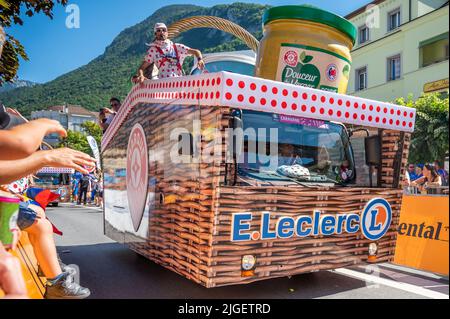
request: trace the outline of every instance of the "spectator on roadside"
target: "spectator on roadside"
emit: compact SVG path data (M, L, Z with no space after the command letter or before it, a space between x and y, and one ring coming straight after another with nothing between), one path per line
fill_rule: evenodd
M87 203L87 194L91 189L91 179L89 176L89 174L83 174L83 176L80 180L80 182L79 189L80 189L78 199L77 205L81 205L81 201L83 201L83 204L86 205Z
M448 186L449 176L448 172L441 166L439 161L435 161L434 163L434 167L436 171L437 174L440 175L440 176L442 180L442 185L444 186Z
M97 198L96 206L103 207L103 180L101 176L100 174L100 176L97 185L97 195L96 200Z
M105 116L106 116L106 120L102 126L102 128L104 131L105 132L108 128L115 116L119 110L121 106L121 103L119 99L114 97L113 96L110 100L110 103L111 109L107 108L103 108Z
M433 165L429 164L425 164L423 170L423 176L412 183L413 186L418 186L421 190L422 191L434 186L442 186L442 179L440 175L438 175Z
M73 198L72 202L76 203L78 202L79 186L79 182L81 177L77 171L76 173L72 175L72 184L71 182L72 188L72 194Z
M407 169L405 175L405 180L403 183L404 186L411 186L413 182L419 178L419 177L417 174L418 165L417 167L414 163L410 163L409 165L408 163Z
M94 175L91 180L91 196L90 200L91 204L96 205L97 201L98 193L98 185L99 181L98 180Z
M99 125L102 129L102 132L105 133L107 128L106 121L107 121L106 110L105 108L101 108L99 111L99 117L98 121Z
M417 164L416 167L415 171L417 178L418 179L422 177L423 177L423 164Z
M17 142L11 139L11 134L18 134L26 137L35 136L35 132L55 132L60 131L63 136L67 133L55 125L54 121L42 121L31 125L23 124L5 131L0 131L0 143L2 150L13 150L9 152L0 152L0 184L7 184L35 172L44 166L71 167L86 173L82 165L91 166L95 165L95 160L84 153L68 149L60 149L34 152L40 144L34 140L35 144L31 149L31 155L27 155L27 150L23 149L21 155L17 151ZM26 209L19 209L18 225L20 229L27 232L37 260L47 280L45 298L72 299L86 298L90 295L90 291L73 282L73 272L67 268L61 269L58 259L53 236L53 226L46 218L44 210L40 206L32 205L27 205ZM8 191L8 187L2 187L3 191ZM41 141L46 134L41 134Z

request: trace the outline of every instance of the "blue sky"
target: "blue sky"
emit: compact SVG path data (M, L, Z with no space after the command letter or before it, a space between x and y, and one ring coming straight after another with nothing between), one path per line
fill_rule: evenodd
M119 0L70 0L68 4L76 4L80 9L80 29L70 29L66 27L66 21L68 14L62 6L57 6L52 20L42 15L37 15L31 18L24 17L24 26L14 26L7 31L20 40L25 47L29 57L30 61L22 61L19 71L19 78L40 83L44 83L88 63L93 59L103 53L105 49L122 30L138 23L145 19L158 9L166 5L175 4L190 4L185 0L168 0L164 1L134 0L127 1ZM270 0L260 1L248 1L242 0L238 2L256 3L274 5L301 4L306 3L315 5L319 7L339 14L344 15L370 2L370 0L337 1L323 0L291 1ZM238 1L216 0L196 0L195 5L210 7L215 5L232 3Z

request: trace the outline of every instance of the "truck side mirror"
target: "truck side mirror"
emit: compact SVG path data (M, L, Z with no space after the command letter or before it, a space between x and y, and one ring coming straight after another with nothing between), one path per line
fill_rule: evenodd
M243 123L242 119L240 117L236 116L232 116L229 121L229 126L232 130L231 132L233 140L233 146L232 151L233 155L233 159L237 159L240 153L242 141ZM238 140L239 137L242 140Z
M365 138L365 154L366 164L369 166L377 166L381 165L381 140L379 135L374 135Z

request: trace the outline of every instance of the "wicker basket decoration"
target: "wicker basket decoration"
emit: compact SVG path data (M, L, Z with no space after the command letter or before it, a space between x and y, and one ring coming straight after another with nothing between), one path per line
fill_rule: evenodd
M219 17L209 16L193 16L178 21L169 26L168 29L169 38L176 38L180 33L196 28L212 28L220 30L231 34L242 40L247 46L255 52L257 52L258 48L259 42L254 36L244 29L238 25L228 20Z

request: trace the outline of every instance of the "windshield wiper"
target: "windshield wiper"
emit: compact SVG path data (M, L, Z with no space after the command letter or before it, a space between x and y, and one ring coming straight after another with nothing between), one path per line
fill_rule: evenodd
M308 179L307 177L301 178L303 177L288 177L286 178L291 178L297 180L302 179L306 180L304 181L310 183L316 182L317 183L324 182L322 181L314 180L314 176L321 177L319 178L324 178L326 181L334 183L344 187L347 187L347 185L342 182L340 182L336 180L334 180L325 175L321 175L317 174L315 175L311 175L309 176L313 178L312 179L310 178ZM283 174L282 176L284 176Z
M261 171L257 169L251 168L245 168L241 167L240 170L249 171L257 173L272 175L284 178L302 186L307 187L312 187L309 185L304 183L304 182L308 183L315 182L320 183L320 181L309 180L305 177L305 181L299 181L303 178L299 177L297 177L297 178L284 175L279 173L275 171ZM341 182L332 179L325 175L316 175L314 176L319 176L324 178L329 182L340 185L340 186L347 187L347 185Z
M323 175L317 175L320 176L324 178L328 181L332 182L341 186L347 187L347 185L342 182L336 181L338 180L332 180L334 179L327 177L329 176Z
M303 183L296 179L292 177L281 174L275 171L265 171L265 173L285 178L298 184L305 187L311 188L311 186Z
M246 168L240 167L239 169L241 170L255 172L255 173L271 175L283 178L291 181L302 186L307 187L311 187L291 177L280 174L275 171L261 171L257 169L245 167Z

